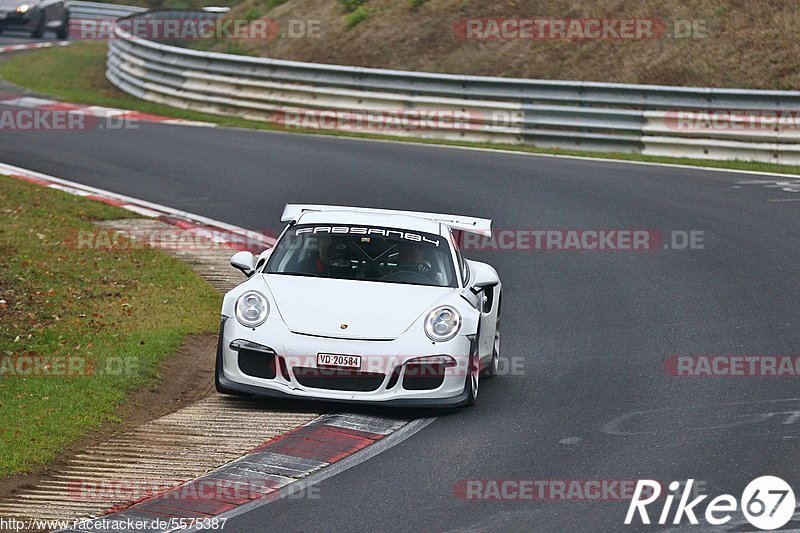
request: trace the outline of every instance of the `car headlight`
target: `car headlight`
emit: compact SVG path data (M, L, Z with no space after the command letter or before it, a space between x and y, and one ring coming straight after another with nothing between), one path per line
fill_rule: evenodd
M16 11L19 13L26 13L30 8L31 7L27 4L23 4L18 7L17 7Z
M264 323L267 318L269 311L269 305L265 296L257 291L248 291L241 295L237 300L235 304L235 315L238 321L244 326L254 328Z
M432 310L428 315L426 319L424 328L427 336L433 341L442 342L447 341L455 337L460 331L462 321L460 313L453 306L441 306Z

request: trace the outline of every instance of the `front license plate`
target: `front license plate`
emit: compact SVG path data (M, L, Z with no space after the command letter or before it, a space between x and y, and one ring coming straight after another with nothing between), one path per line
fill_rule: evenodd
M318 353L317 358L317 367L333 367L353 369L361 369L361 356Z
M0 20L5 20L7 17L7 12L0 12Z

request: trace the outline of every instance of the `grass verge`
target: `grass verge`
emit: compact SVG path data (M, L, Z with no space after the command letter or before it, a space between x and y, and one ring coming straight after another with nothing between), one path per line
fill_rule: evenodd
M69 245L81 231L96 231L93 220L133 218L130 212L5 176L0 178L0 332L0 476L31 471L49 462L61 449L103 423L118 421L117 408L134 389L156 384L159 364L179 348L188 334L216 332L220 295L182 263L156 250L129 247L108 252Z
M54 98L71 102L124 108L153 114L214 123L222 126L269 130L280 130L274 124L183 110L142 100L123 93L111 85L105 78L106 44L99 42L78 42L68 47L45 49L13 56L0 64L0 76L17 85ZM722 161L652 156L609 152L589 152L574 150L548 149L522 145L413 139L366 133L348 133L337 131L303 130L291 130L296 132L360 138L370 138L439 145L463 146L539 154L568 155L646 162L677 164L738 170L769 172L785 174L800 174L800 166L743 161Z

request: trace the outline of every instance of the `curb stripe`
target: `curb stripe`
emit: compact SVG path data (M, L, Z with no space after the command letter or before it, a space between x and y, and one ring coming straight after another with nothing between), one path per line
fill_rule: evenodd
M317 460L329 463L335 462L357 451L384 436L376 435L371 438L347 433L333 426L322 425L314 427L307 426L273 442L263 450L290 456Z
M269 440L238 459L178 487L93 520L90 529L102 532L105 521L136 520L151 520L155 518L210 518L234 512L245 506L268 503L284 496L293 484L310 475L340 461L381 440L409 424L407 420L361 415L323 415L312 422Z
M0 100L0 105L19 108L49 111L63 111L98 118L112 118L136 122L153 123L200 127L217 127L215 123L164 116L130 110L92 105L84 105L34 97L13 95ZM4 49L0 47L0 54Z
M26 44L10 45L0 47L0 53L4 53L23 50L56 47L61 47L70 45L72 41L60 41L56 42L50 42Z
M154 218L182 229L209 233L214 241L225 245L233 250L244 250L259 253L275 245L276 239L261 233L168 207L70 181L6 164L0 162L0 173L5 173L9 176L36 184L58 189L71 194L88 198L128 210L147 217Z
M218 517L230 519L247 513L272 502L298 493L325 480L360 464L385 451L411 437L435 421L435 418L420 418L415 420L405 421L394 430L386 434L385 438L377 441L371 446L336 463L286 486L265 498L255 500L224 513ZM207 531L198 527L188 528L185 533ZM377 426L381 419L375 416L373 420ZM382 419L386 421L391 419Z

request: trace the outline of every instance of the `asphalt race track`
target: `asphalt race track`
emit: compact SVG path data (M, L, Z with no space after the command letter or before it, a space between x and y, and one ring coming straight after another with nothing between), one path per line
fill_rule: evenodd
M38 39L31 38L30 33L28 32L12 30L7 30L2 32L2 36L0 36L0 46L23 44L33 44L38 43L58 41L56 34L52 31L47 31L42 38Z
M467 214L494 218L496 229L621 229L704 232L704 249L647 251L484 251L465 255L493 263L504 280L502 357L516 361L520 371L483 382L476 408L434 413L439 419L404 442L321 483L317 499L283 499L229 520L226 533L261 531L443 531L623 531L626 501L464 501L453 489L465 480L687 480L700 480L712 497L726 492L738 497L750 479L775 474L796 487L800 484L800 394L796 378L673 378L663 369L665 359L672 354L727 354L798 355L800 324L800 194L773 187L774 177L621 163L539 157L264 132L142 124L136 130L5 132L0 147L0 161L182 209L253 229L280 231L279 215L286 202L345 204ZM748 531L754 529L735 521L714 531ZM650 512L657 521L661 506Z

